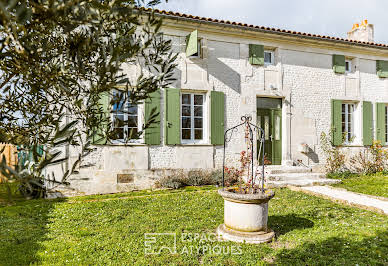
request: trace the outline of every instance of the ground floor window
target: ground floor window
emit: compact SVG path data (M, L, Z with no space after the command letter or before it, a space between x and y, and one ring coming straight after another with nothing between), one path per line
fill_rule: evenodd
M139 105L130 103L129 99L129 95L122 91L118 90L114 90L113 93L112 118L112 125L114 134L113 139L116 142L137 141L138 137L138 133L141 129L140 130L139 115Z
M204 119L206 110L205 101L205 94L187 93L181 93L181 135L182 143L194 143L203 141L205 138L205 124Z
M342 103L342 131L344 135L344 142L347 143L351 143L354 139L355 135L354 124L354 114L356 107L354 103Z

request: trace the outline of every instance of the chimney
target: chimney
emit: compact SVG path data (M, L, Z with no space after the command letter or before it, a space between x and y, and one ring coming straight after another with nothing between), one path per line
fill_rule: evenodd
M374 28L373 24L368 24L368 20L363 20L361 24L361 25L357 23L353 24L353 26L352 30L347 33L348 39L353 40L367 42L374 42Z

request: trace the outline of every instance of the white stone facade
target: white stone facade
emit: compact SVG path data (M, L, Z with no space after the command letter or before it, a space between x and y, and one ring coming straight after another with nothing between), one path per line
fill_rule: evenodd
M184 90L205 92L207 98L212 90L225 92L225 129L238 124L242 115L249 114L256 120L256 97L273 97L282 99L282 164L290 165L298 160L307 166L318 167L325 163L319 144L319 139L322 132L328 133L331 127L331 99L337 99L353 101L357 104L355 124L356 137L352 146L346 149L353 151L362 150L361 101L388 102L388 79L379 78L376 74L376 60L388 60L388 49L370 47L331 41L305 39L293 36L283 36L244 29L182 21L177 20L165 21L163 30L165 38L171 38L174 51L179 53L179 64L176 75L177 80L173 86ZM161 145L151 146L141 144L96 146L95 152L86 159L79 175L72 177L71 181L74 187L87 193L104 193L122 191L130 189L150 187L164 173L177 169L218 169L222 167L223 151L222 146L211 145L209 140L207 144L170 146L164 144L164 122L162 118L161 131ZM267 49L274 50L274 65L253 66L248 62L249 52L249 44L262 44ZM185 37L196 28L202 41L203 58L185 58ZM352 62L352 73L336 74L332 68L332 54L342 54ZM235 139L226 154L231 158L237 158L242 142ZM131 183L121 184L117 183L117 174L129 174L133 176ZM306 143L312 151L308 154L301 153L299 147L302 143ZM164 99L162 100L160 117L164 118ZM127 74L132 73L128 67ZM210 122L207 118L208 130Z

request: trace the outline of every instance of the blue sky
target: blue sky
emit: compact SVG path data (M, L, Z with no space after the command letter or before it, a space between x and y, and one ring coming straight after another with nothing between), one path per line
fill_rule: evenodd
M388 44L388 32L387 28L388 24L388 0L264 0L168 0L168 3L164 3L158 6L159 9L171 10L183 13L213 18L223 19L251 24L305 32L346 38L346 34L352 27L353 23L359 23L364 19L368 19L369 23L374 24L375 32L375 42Z

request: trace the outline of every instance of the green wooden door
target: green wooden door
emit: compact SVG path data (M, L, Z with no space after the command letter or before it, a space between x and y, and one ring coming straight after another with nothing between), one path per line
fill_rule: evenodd
M266 164L279 165L281 164L281 139L282 135L281 124L281 109L265 109L257 108L257 125L263 129L265 134L265 141L264 143Z
M272 127L271 125L272 130L270 138L272 146L272 161L274 165L281 165L282 149L281 151L282 145L281 146L282 138L282 131L281 124L282 126L281 117L281 109L275 109L271 110L271 121Z

